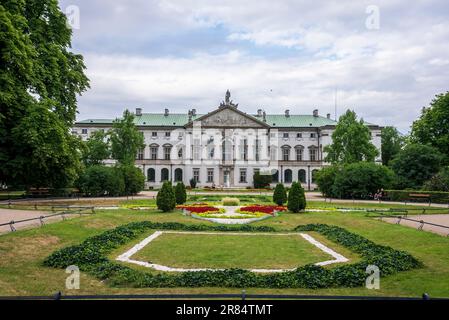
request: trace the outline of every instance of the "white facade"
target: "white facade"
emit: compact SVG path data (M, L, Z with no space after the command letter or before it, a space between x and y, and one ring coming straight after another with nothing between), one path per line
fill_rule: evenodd
M228 98L217 109L205 115L196 115L194 109L185 115L179 114L169 114L167 109L164 114L142 114L140 109L136 109L136 125L144 133L145 147L137 156L136 164L145 174L147 188L159 187L166 179L175 182L181 180L188 186L191 179L196 179L199 187L224 188L228 187L241 188L253 187L253 174L258 170L262 174L273 174L273 183L282 182L288 186L293 181L300 181L306 190L312 190L316 187L313 178L313 172L325 166L323 148L331 142L331 138L336 122L328 117L320 117L316 109L312 115L290 115L288 111L283 115L267 115L259 110L256 115L249 115L239 110ZM101 129L106 130L111 127L112 120L86 120L77 123L72 131L86 140L93 131ZM372 143L378 148L380 156L381 138L381 127L369 124L372 137Z

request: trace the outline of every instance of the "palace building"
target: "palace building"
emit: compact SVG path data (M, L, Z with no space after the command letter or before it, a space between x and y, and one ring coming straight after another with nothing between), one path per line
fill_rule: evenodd
M145 174L147 188L158 187L166 180L174 182L182 181L189 186L191 178L197 181L197 186L223 188L244 188L253 186L253 177L256 172L270 175L273 183L281 182L287 185L299 180L307 191L315 188L314 173L325 165L323 148L331 142L336 123L328 114L323 118L316 109L309 115L298 115L286 110L284 114L267 114L261 108L254 114L249 114L242 111L230 99L230 94L227 90L224 101L214 110L206 114L198 114L194 108L185 113L171 113L166 108L164 113L144 113L140 107L135 110L135 124L144 135L145 147L136 154L136 164ZM88 119L76 123L72 133L80 135L85 141L93 131L111 129L114 119ZM381 127L377 125L367 124L371 132L372 143L380 150L381 142ZM108 163L115 162L111 158ZM381 162L380 156L376 161Z

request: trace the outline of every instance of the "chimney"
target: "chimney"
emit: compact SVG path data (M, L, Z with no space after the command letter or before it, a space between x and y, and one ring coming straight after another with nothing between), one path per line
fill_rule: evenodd
M314 109L313 111L313 115L314 117L318 117L319 116L318 113L318 109Z
M262 116L262 109L258 109L257 112L257 116L260 117Z
M266 113L264 110L262 115L263 117L263 121L266 122Z
M331 119L331 114L329 113L327 113L327 119Z
M190 110L188 110L188 122L191 122L192 120L192 111Z
M168 116L169 114L169 109L165 108L164 116Z
M285 111L285 117L290 117L289 109L288 109L286 110Z
M137 116L141 116L142 114L142 108L136 108L135 111L135 115Z
M193 109L191 110L192 116L196 116L196 109Z

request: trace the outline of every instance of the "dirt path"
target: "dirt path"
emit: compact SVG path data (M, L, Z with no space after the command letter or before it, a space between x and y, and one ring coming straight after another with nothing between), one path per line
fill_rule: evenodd
M38 217L53 214L47 211L25 210L7 209L0 208L0 224L7 223L13 220L15 221L34 218L40 218ZM40 220L34 220L13 224L14 228L18 230L40 226ZM45 219L45 223L53 222L62 220L62 216L58 216ZM0 226L0 234L10 232L11 230L9 225L4 226Z
M445 236L449 235L449 219L449 215L443 214L439 214L435 215L409 215L408 218L418 222L401 219L400 224L406 226L411 227L417 229L422 224L418 221L422 221L426 222L440 225L447 226L448 228L424 224L422 230L431 232L439 234ZM389 223L397 223L399 218L382 218L382 221L385 221Z

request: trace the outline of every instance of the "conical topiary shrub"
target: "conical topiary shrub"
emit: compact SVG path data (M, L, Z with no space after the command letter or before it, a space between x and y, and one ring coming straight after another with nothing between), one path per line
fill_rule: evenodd
M280 206L287 202L287 193L283 184L282 183L278 183L275 188L273 195L273 202Z
M176 204L183 204L186 202L187 198L186 189L184 184L182 183L184 182L178 182L174 190L175 194Z
M176 204L176 201L175 194L172 187L171 182L167 181L163 183L162 187L158 193L156 198L156 202L158 209L162 210L163 212L167 212L171 211L175 208Z
M293 182L291 186L290 190L288 194L288 202L287 204L288 210L294 213L297 213L306 208L306 202L304 190L301 185L297 182Z

